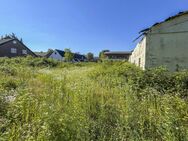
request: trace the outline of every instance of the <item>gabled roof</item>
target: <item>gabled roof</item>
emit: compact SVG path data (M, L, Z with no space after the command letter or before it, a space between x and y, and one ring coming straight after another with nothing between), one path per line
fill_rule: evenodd
M151 26L151 27L144 29L139 32L139 34L143 34L141 35L146 34L147 34L150 29L158 25L166 22L174 19L181 16L188 14L188 11L183 11L185 12L180 12L173 16L169 17L163 21L162 22L158 22Z
M156 26L166 22L174 19L181 16L188 14L188 11L183 11L185 12L180 12L177 14L173 16L169 17L163 21L162 22L158 22L154 24L150 27L142 30L139 32L139 36L134 40L132 41L134 42L141 38L141 36L142 38L144 34L145 35L150 32L152 28Z
M50 57L50 55L54 52L52 51L49 52L48 51L44 57L48 57L46 58Z
M47 52L33 52L39 57L45 57L47 54Z
M55 51L57 51L63 58L65 53L65 52L61 50L56 49Z
M75 59L79 59L80 60L85 59L87 58L83 55L82 55L75 53L74 56Z
M22 42L16 38L12 38L6 37L8 38L4 38L0 40L0 48L2 44L3 45L9 42L14 40L18 41L18 42L30 51L31 51L34 56L37 57L37 55L32 51Z
M79 59L80 60L85 59L87 58L83 55L81 55L77 53L73 53L74 55L74 59ZM55 51L57 51L63 58L65 54L65 51L60 50L56 49L55 49Z
M14 40L15 39L8 38L6 39L1 39L0 41L0 45L2 45L10 41Z

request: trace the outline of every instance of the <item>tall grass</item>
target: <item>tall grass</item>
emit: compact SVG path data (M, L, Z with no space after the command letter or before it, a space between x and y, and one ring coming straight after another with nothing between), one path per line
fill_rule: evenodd
M108 141L121 140L162 140L166 141L181 140L188 140L188 104L187 100L188 80L188 72L184 71L175 73L169 72L163 68L154 69L143 71L131 64L124 62L110 62L95 64L96 63L89 64L85 63L77 64L60 63L52 60L44 59L25 58L7 59L0 59L0 140L8 140L12 141L21 140L29 140L41 141L51 140L55 141L86 140L104 140Z

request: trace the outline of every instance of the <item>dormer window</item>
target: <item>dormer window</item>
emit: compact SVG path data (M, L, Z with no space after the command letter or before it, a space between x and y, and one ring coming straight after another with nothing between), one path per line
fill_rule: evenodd
M17 49L15 48L11 48L11 52L12 54L16 54L17 53Z
M27 54L27 50L22 50L22 54L26 55Z

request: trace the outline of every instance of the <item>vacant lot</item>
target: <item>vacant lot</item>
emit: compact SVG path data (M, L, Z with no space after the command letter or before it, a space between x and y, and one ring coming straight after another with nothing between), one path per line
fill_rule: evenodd
M34 59L29 57L24 59L17 58L15 59L0 59L0 140L6 140L15 141L20 140L37 141L48 140L52 141L81 140L104 140L108 141L113 140L163 140L167 141L180 140L188 140L188 72L185 71L172 73L162 68L143 71L131 64L124 62L88 63L68 64L70 63L61 63L45 59Z

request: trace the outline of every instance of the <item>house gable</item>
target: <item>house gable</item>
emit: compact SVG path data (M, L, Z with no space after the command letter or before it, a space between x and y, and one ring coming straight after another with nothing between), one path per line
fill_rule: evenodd
M148 68L162 66L166 67L170 70L174 71L180 69L187 69L188 67L187 61L188 59L188 54L187 56L188 48L188 20L188 14L184 14L184 15L179 16L172 19L168 21L156 26L151 29L151 31L146 34L147 39L147 55L146 53L147 66Z
M0 57L20 57L30 55L34 57L36 57L36 56L30 49L26 47L23 43L16 39L2 39L0 42ZM13 51L14 49L14 53Z
M130 62L135 64L137 66L142 67L140 68L145 69L147 64L146 65L147 61L146 63L147 60L146 60L147 44L147 40L146 35L136 46L134 50L129 58L129 60Z
M56 60L64 60L64 56L61 55L63 54L60 54L58 50L54 50L54 52L48 57Z
M187 69L188 67L188 62L187 64L188 56L187 54L188 50L188 18L188 12L183 12L169 18L162 22L156 24L151 27L141 31L140 34L141 34L138 39L141 37L143 37L141 41L138 43L131 56L129 61L136 64L136 65L141 67L144 69L155 67L163 66L172 71L183 69Z
M74 60L83 61L85 61L87 58L83 55L75 53L74 56Z
M186 14L185 14L181 16L179 16L173 19L162 23L158 25L152 27L149 33L150 35L150 33L153 34L158 34L158 33L162 34L175 33L184 32L188 32L188 13Z

